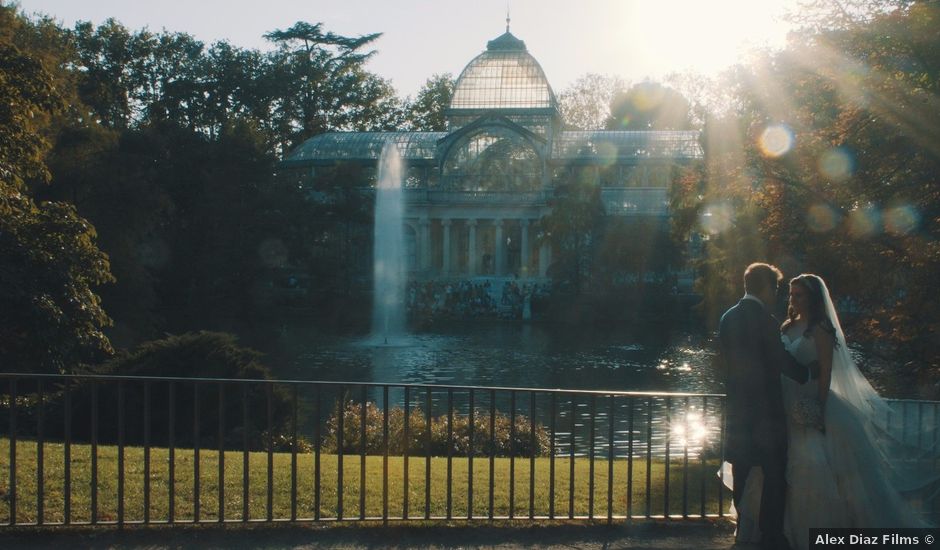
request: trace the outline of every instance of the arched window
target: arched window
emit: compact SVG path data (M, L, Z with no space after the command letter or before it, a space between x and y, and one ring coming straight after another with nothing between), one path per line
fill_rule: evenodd
M465 136L452 146L444 163L442 184L446 189L466 191L528 191L540 189L541 181L541 162L538 153L531 143L519 134L503 128L488 128L482 131Z

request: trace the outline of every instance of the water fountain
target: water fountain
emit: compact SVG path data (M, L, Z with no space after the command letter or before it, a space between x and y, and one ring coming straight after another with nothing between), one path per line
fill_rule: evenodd
M400 343L405 336L405 308L404 299L406 278L403 221L403 201L402 186L403 162L394 142L387 142L383 148L379 163L374 222L374 253L373 310L371 343L386 345Z

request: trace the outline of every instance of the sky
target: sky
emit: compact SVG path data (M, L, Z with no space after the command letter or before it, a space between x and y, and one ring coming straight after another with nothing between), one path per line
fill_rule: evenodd
M298 21L323 22L325 30L351 36L380 32L384 34L375 44L376 54L367 68L392 82L401 95L415 94L433 74L451 73L456 77L470 60L485 49L487 41L505 32L508 5L512 34L525 41L529 52L540 62L555 92L559 93L587 72L618 76L629 82L656 79L673 72L693 71L710 76L727 67L752 47L778 48L784 44L789 26L780 18L795 0L442 0L264 0L251 2L238 0L18 0L23 12L48 14L68 27L81 20L99 24L111 16L133 31L143 28L187 33L208 44L222 39L242 48L270 49L262 34L277 29L286 29Z

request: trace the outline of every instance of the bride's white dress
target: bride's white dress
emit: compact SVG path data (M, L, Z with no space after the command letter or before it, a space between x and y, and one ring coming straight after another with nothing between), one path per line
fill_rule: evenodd
M911 512L888 476L891 469L868 436L863 425L865 417L837 393L829 391L824 413L825 433L815 428L796 424L790 416L794 403L803 398L818 397L818 383L814 380L802 385L782 376L788 435L788 457L786 475L788 485L785 512L784 534L794 548L809 548L808 529L815 527L912 527L924 525L915 513ZM738 512L738 540L743 542L756 541L761 537L756 522L759 512L762 473L756 467L748 477L741 508ZM817 358L816 346L812 336L805 336L792 328L782 336L786 349L802 364L808 364Z

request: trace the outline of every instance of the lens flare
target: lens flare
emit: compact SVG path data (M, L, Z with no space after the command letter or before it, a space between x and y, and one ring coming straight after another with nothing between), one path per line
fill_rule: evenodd
M794 145L795 139L791 130L786 126L782 124L767 126L758 139L758 145L761 151L765 156L773 158L781 157L790 151Z
M698 218L701 226L705 232L711 235L717 235L727 230L732 226L734 215L733 208L728 203L719 203L706 206Z
M837 221L837 215L835 211L827 205L819 203L810 206L807 215L807 224L809 229L814 232L823 233L830 231L835 228Z
M907 205L901 205L887 209L884 214L884 223L885 229L888 233L899 236L908 235L918 228L920 221L920 216L917 210L913 206Z
M851 154L844 148L839 148L829 149L820 156L818 164L819 170L822 175L835 181L843 181L851 176L854 170L854 160Z
M879 211L874 205L868 205L851 211L848 218L848 228L850 235L859 239L868 238L879 232L881 228L881 216Z

